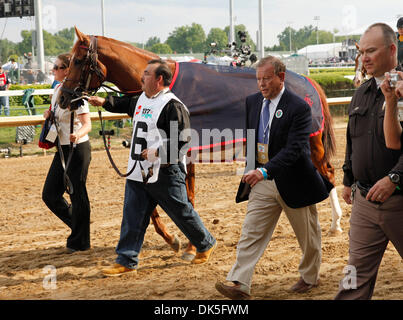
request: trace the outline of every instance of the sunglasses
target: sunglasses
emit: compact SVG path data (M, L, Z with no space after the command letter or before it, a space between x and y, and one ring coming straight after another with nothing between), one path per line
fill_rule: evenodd
M57 70L56 71L60 69L65 69L67 68L63 66L59 66L55 65L53 66L53 70Z

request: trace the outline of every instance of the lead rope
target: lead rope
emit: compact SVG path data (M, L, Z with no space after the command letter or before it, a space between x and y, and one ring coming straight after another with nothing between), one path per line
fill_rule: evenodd
M56 119L54 122L56 127L58 138L57 144L61 162L64 170L63 175L63 179L65 190L69 195L72 195L74 191L73 185L67 174L67 171L69 167L72 157L74 149L74 146L72 142L70 142L69 153L67 163L65 162L64 155L62 147L60 143L59 133L59 129ZM70 134L74 133L73 132L74 126L74 111L71 112L70 123Z
M102 139L103 137L104 146L108 157L111 164L120 177L122 177L124 178L130 175L134 170L137 164L137 160L135 163L133 167L130 171L123 175L117 167L111 156L109 148L108 149L107 144L104 129L104 124L102 119L101 108L98 108L98 113L101 125Z

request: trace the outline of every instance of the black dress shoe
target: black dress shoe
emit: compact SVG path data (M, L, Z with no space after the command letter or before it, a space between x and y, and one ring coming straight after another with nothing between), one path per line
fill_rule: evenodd
M66 247L65 253L70 254L74 253L75 252L79 250L77 250L72 248Z
M222 283L218 282L214 285L218 292L219 292L223 295L233 300L247 300L251 299L251 297L248 293L241 289L239 284L237 285L229 286Z
M70 254L74 253L78 251L86 251L90 249L91 248L81 249L76 249L68 247L66 247L65 252L65 253Z

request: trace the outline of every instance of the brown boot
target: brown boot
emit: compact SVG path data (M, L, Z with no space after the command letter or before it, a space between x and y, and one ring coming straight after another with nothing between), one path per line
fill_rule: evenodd
M134 274L138 273L136 269L131 269L124 266L116 263L112 267L105 269L102 270L102 273L106 276L120 276L120 275L128 273Z
M215 243L211 248L204 252L197 252L195 257L194 258L191 262L193 264L202 264L207 262L211 256L213 252L217 246L217 242L215 242Z

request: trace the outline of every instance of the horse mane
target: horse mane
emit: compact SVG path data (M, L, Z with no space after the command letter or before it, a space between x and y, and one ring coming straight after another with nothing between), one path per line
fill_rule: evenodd
M333 121L331 115L329 106L327 102L326 95L322 88L314 79L310 78L311 81L318 93L323 106L324 123L324 127L323 131L322 140L325 152L323 161L329 162L330 158L335 155L336 151L336 141L333 126Z

